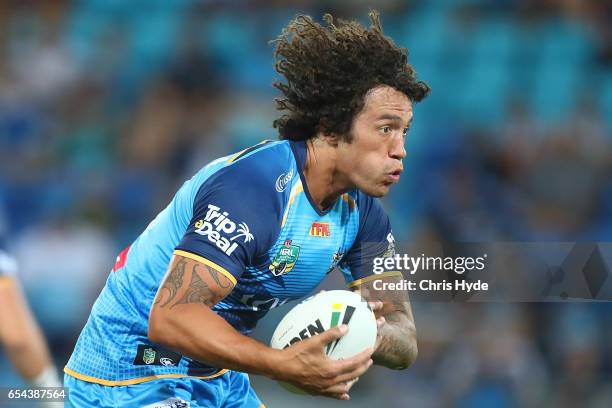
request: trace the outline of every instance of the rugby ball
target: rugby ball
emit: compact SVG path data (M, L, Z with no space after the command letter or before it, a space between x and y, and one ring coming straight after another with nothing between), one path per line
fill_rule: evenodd
M283 349L289 347L295 343L321 333L333 327L345 324L350 328L347 333L339 339L326 345L324 351L330 359L342 359L354 356L367 348L375 345L377 333L377 326L375 317L368 304L359 294L344 290L333 290L331 291L321 292L303 301L288 312L278 325L272 337L270 344L272 348ZM278 382L282 387L294 393L304 394L304 391L288 383Z
M326 345L324 350L330 359L341 359L351 357L370 347L375 345L377 333L376 319L367 302L358 294L350 291L342 290L333 290L319 293L303 301L288 312L278 325L271 339L271 348L284 349L295 343L321 333L326 330L344 324L348 325L349 329L347 333L339 339Z

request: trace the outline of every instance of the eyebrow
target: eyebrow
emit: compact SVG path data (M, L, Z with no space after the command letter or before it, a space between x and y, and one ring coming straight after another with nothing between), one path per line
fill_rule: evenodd
M402 118L396 115L386 114L384 114L377 118L377 121L382 120L390 120L400 122L402 122ZM410 126L412 124L413 118L411 118L407 125L408 126Z

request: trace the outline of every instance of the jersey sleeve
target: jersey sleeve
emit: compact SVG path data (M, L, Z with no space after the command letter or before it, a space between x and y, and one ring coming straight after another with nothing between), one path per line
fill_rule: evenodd
M235 284L243 272L270 243L280 224L281 202L274 188L274 183L269 181L260 167L247 160L222 169L206 180L198 190L193 205L193 214L187 230L182 239L175 249L175 254L191 258L215 268L226 276Z
M15 275L17 271L17 264L15 260L6 250L2 237L0 235L0 277L4 277L11 276Z
M355 287L362 283L379 276L394 275L401 275L400 272L375 273L373 266L374 258L381 257L391 257L395 255L395 241L393 236L389 219L381 204L377 199L363 195L359 208L360 221L357 235L353 245L339 265L341 271L349 288Z

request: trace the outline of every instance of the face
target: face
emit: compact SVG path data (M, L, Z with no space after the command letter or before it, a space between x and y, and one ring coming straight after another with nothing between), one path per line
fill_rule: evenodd
M405 143L406 135L413 117L412 104L406 95L389 86L380 86L371 90L366 94L362 111L354 117L351 129L352 139L350 143L340 140L338 146L338 154L337 169L342 172L351 184L365 193L372 196L379 197L386 195L392 185L398 182L403 168L402 161L406 156Z

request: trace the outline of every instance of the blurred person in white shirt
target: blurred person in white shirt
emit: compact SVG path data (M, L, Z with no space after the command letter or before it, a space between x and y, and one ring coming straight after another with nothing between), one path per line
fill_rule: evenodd
M2 228L0 224L0 343L4 348L9 359L17 371L31 387L60 387L61 383L58 376L57 370L52 361L46 341L30 310L16 277L17 263L8 253L5 249L2 238Z

